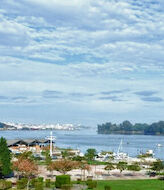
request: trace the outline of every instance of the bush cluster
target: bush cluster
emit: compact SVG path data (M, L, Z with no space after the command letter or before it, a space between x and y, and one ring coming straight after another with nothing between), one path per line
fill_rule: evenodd
M45 180L41 177L37 178L33 178L31 181L30 186L33 188L35 188L35 190L43 190L44 186L44 181L42 180Z
M45 187L50 188L51 184L51 180L50 179L46 179L45 183Z
M12 187L12 183L10 181L0 180L0 190L6 190Z
M17 189L21 189L20 190L25 188L27 186L28 180L27 178L23 178L17 181Z
M36 182L35 185L35 190L43 190L43 182Z
M140 171L141 169L139 165L132 164L134 165L128 165L127 168L128 170L135 171Z
M72 184L64 184L66 185L62 185L61 188L63 190L71 190L72 186Z
M87 180L86 185L87 183L88 189L92 189L97 187L97 181L93 181L90 179L91 180Z
M111 190L111 187L109 185L105 185L104 190Z
M60 176L56 176L56 180L55 184L56 188L61 188L63 184L64 185L72 183L71 182L70 176L68 175L58 175Z

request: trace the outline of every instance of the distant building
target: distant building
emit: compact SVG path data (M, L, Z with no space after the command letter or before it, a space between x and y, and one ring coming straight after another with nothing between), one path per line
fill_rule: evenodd
M14 140L7 140L7 142L8 146L11 151L11 152L16 153L21 153L27 151L31 151L37 153L41 153L44 148L48 146L49 146L50 142L50 140L40 139L18 139Z
M44 150L49 150L51 146L51 139L17 139L13 140L7 140L7 143L9 148L12 153L17 154L18 154L29 151L33 152L34 155L40 155L40 153ZM67 151L68 152L70 157L77 156L85 156L79 151L81 150L71 149L60 149L56 147L53 146L52 151L52 155L50 156L57 158L62 158L62 153L63 151ZM56 141L52 140L52 144L56 143L54 142Z

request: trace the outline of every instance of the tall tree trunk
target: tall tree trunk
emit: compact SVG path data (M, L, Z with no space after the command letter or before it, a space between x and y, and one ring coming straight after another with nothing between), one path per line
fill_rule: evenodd
M17 180L19 180L19 171L17 171Z
M81 168L81 180L83 180L83 170Z
M53 179L53 171L52 169L51 175L51 179Z
M27 190L29 190L30 178L28 178L27 186Z

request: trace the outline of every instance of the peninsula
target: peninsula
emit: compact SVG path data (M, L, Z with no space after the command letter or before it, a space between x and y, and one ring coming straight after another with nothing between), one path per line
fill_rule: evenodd
M113 124L110 122L108 122L104 124L98 125L98 134L132 134L149 135L164 135L164 121L155 122L151 124L141 123L135 123L134 125L129 121L127 120L119 124Z

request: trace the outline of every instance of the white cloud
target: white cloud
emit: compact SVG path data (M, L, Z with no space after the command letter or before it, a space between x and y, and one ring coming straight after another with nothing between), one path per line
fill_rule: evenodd
M0 19L0 96L2 96L0 103L7 104L24 105L33 104L35 105L50 104L64 107L64 103L68 105L72 105L76 111L83 112L88 108L88 114L116 113L121 114L131 112L137 112L155 107L159 102L145 101L133 94L133 91L154 90L159 91L158 96L149 100L158 99L164 95L163 89L164 55L164 20L163 5L162 1L149 0L137 1L120 0L122 1L113 0L109 1L105 0L74 0L70 1L66 0L24 0L20 1L12 0L1 0ZM117 97L101 97L99 93L105 90L109 90L130 89ZM64 95L60 98L43 98L42 93L47 90L52 91L61 91ZM79 94L79 98L70 94ZM96 95L87 97L88 93ZM25 99L15 97L27 97ZM5 95L8 99L4 100ZM159 104L163 105L162 100Z
M32 30L29 28L23 25L18 23L13 20L6 18L3 16L0 20L0 36L1 34L0 43L2 47L2 45L7 46L23 46L28 44L30 40L30 39L29 35Z

